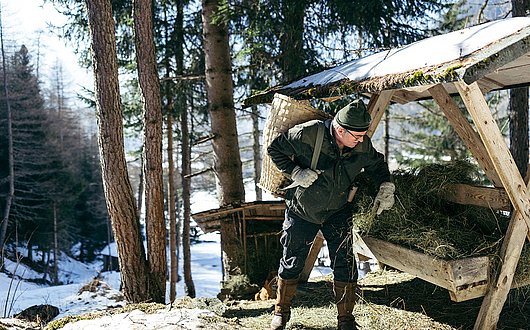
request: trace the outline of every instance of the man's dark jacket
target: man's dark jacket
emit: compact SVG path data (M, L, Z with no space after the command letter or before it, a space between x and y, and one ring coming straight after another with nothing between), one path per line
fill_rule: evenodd
M296 165L303 169L310 167L319 124L324 126L324 137L316 169L321 172L315 182L307 188L299 187L289 189L286 195L286 203L289 211L294 213L308 221L319 224L323 223L332 216L348 207L348 193L353 184L356 177L363 169L378 187L382 182L391 181L389 170L383 155L375 150L370 140L367 136L353 148L344 147L342 155L332 133L331 121L312 120L295 126L279 136L269 145L267 151L275 165L285 174L289 177Z

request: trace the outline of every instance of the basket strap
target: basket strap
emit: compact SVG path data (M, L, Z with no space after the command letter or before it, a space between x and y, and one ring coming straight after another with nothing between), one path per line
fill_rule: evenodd
M324 135L324 125L318 125L318 128L316 140L312 157L311 165L310 169L315 170L320 153Z

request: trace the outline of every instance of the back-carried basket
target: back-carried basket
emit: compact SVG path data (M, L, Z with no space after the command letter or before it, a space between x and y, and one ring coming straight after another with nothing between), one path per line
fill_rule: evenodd
M271 109L268 115L263 132L262 163L262 169L259 186L276 197L284 197L285 191L281 189L289 184L291 181L280 172L267 154L267 148L275 138L295 125L311 120L317 119L324 120L332 117L330 114L312 107L308 101L299 101L281 94L275 94L272 103Z

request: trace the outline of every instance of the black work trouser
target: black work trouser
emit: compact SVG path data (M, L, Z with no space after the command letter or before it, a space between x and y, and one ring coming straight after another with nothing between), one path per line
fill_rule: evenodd
M352 212L343 212L335 215L322 224L318 224L312 223L301 218L292 212L286 209L283 225L283 231L280 240L283 247L283 253L280 263L278 274L282 279L293 279L298 278L303 269L313 241L319 229L326 240L335 281L347 282L352 283L357 282L357 269L352 249L351 220Z

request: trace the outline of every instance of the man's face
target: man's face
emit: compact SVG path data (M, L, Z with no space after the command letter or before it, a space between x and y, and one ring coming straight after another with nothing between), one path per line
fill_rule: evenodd
M338 140L345 146L352 148L356 146L359 142L362 142L367 132L367 131L360 132L350 131L345 128L339 126L338 130L339 134L338 135Z

